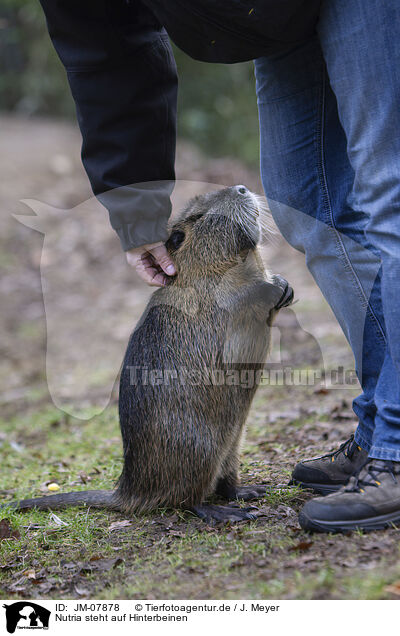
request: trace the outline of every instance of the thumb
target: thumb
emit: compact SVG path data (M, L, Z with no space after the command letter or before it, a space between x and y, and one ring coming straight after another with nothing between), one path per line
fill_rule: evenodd
M154 258L156 262L162 269L165 273L171 276L176 275L176 270L174 265L172 261L164 244L162 244L155 247L147 249Z

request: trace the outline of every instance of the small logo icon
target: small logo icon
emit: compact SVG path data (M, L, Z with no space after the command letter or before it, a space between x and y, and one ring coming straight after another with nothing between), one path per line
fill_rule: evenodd
M8 632L12 634L14 633L16 629L48 629L49 619L51 612L47 609L35 603L26 601L20 601L8 605L6 604L3 605L6 611L6 627Z

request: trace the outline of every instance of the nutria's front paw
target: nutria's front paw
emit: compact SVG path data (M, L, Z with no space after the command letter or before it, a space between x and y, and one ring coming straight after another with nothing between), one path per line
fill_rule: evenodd
M234 506L223 506L209 504L205 505L194 506L190 509L204 521L212 525L217 522L222 523L234 523L249 520L253 520L257 517L258 509L254 507L241 508Z
M278 274L273 275L274 284L281 290L281 295L275 307L276 311L283 307L285 307L292 304L294 296L294 292L290 285L289 285L288 281Z

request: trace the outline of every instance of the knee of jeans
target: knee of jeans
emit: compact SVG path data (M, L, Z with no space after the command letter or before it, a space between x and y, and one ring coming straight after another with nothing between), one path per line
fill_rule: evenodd
M368 220L365 229L365 235L372 246L379 252L382 262L386 262L388 258L393 259L393 262L400 262L400 197L398 204L392 203L391 197L381 197L376 200L374 205L368 215Z
M271 199L267 197L269 208L275 223L285 240L294 248L304 253L310 238L318 230L317 225L319 221L295 208Z
M360 165L355 165L355 174L351 197L356 207L370 216L372 223L386 219L386 211L391 209L396 211L397 216L400 210L400 160L382 160L382 162L377 162L370 158L365 157L364 161L360 161Z

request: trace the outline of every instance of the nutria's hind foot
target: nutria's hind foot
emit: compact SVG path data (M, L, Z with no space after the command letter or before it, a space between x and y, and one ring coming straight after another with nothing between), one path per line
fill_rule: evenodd
M220 478L215 489L215 494L224 499L230 501L235 500L241 500L248 501L265 497L268 491L270 491L273 487L267 484L253 484L246 486L240 485L236 485L228 478Z
M222 506L210 504L201 504L203 505L193 506L190 510L198 516L204 521L212 525L217 522L222 523L234 523L249 520L254 520L257 516L258 509L255 507L242 508L234 506Z

